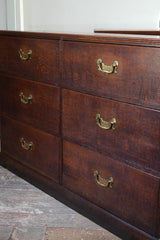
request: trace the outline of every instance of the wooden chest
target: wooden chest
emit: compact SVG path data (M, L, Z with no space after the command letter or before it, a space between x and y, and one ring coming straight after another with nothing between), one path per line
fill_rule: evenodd
M8 32L0 31L0 82L1 104L1 149L0 160L1 164L69 206L126 240L133 239L160 239L160 234L160 39L156 36L149 37L143 36L132 37L127 35L78 35L39 33L15 32Z

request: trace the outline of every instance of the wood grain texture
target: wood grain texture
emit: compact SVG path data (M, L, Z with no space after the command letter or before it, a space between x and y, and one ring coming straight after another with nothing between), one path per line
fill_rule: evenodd
M2 108L2 90L1 77L0 78L0 140L1 138L1 122Z
M32 82L34 81L29 81L19 78L0 76L1 85L3 89L1 97L2 101L2 111L6 113L15 119L27 124L31 126L52 134L59 134L59 121L60 111L59 106L60 102L60 98L59 94L60 94L59 88L48 85ZM22 91L25 97L32 95L32 104L26 104L22 103L19 96Z
M156 35L156 36L160 35L160 31L150 31L134 30L129 30L131 31L123 30L104 30L106 29L102 30L97 30L99 29L93 31L96 33L99 33L103 34L103 33L118 34L129 34L133 35L131 34L140 35Z
M81 43L73 42L64 42L63 65L63 87L85 92L114 99L155 108L160 110L160 83L159 79L160 73L160 67L159 63L160 57L160 49L151 48L122 46L118 45ZM117 74L107 74L103 73L98 70L97 61L98 59L102 59L103 63L110 66L115 60L119 62ZM154 63L151 57L154 56Z
M156 228L155 222L156 224L157 209L154 203L157 201L157 196L159 188L159 180L123 164L106 157L75 144L64 141L64 159L63 184L72 191L87 199L111 213L119 217L132 225L137 226L151 234L155 234ZM112 189L103 187L97 184L95 180L94 173L95 170L99 172L100 176L106 179L113 176L114 181Z
M35 32L9 31L0 31L0 35L4 37L11 37L24 38L29 39L27 38L38 39L59 40L73 41L82 42L87 42L94 43L92 42L99 43L105 43L110 44L108 43L114 44L136 46L141 46L160 47L160 42L158 37L157 39L157 35L155 36L146 36L142 34L143 35L136 36L132 36L129 34L103 34L105 33L99 34L92 34L88 35L84 34L79 34L59 33Z
M0 37L0 50L1 54L0 63L0 71L6 73L10 74L36 81L59 85L59 68L58 70L59 62L59 43L57 40L53 41L45 40L39 40L20 38L9 38L11 39ZM27 61L20 60L19 51L20 47L26 54L30 50L32 50L32 59Z
M18 160L24 164L28 165L41 173L46 175L50 178L57 182L59 181L59 163L58 165L59 157L59 138L54 136L34 129L22 123L18 122L6 117L2 117L2 126L3 124L2 133L3 138L2 145L2 152L6 152L10 156ZM22 148L20 140L22 136L27 143L33 142L33 148L30 152Z
M159 111L154 111L136 106L106 99L75 92L63 89L63 119L62 123L63 129L63 137L100 151L106 152L107 156L113 157L114 159L127 162L130 162L135 165L139 164L146 168L154 169L159 176L160 168L160 144L159 146L160 138L160 118ZM115 130L105 130L100 128L96 123L96 115L98 112L105 121L109 121L114 117L117 121Z
M160 42L158 36L138 36L106 34L100 35L87 35L11 32L0 31L0 51L1 49L0 66L1 97L2 107L2 152L0 156L0 163L74 209L119 236L124 240L157 240L160 236L159 228L160 218L160 195L159 186L160 168L159 147L160 137L160 119L159 114L160 92L159 75ZM12 223L14 218L19 225L26 221L35 226L37 219L42 227L45 221L39 217L40 209L35 206L35 202L31 200L31 206L36 207L29 212L12 212L8 215L8 223ZM91 177L90 171L94 172L93 167L97 168L102 177L106 178L109 174L113 174L115 179L114 186L117 192L111 192L111 196L99 189L99 185L92 187L92 181L96 179ZM118 60L119 65L117 74L105 75L97 70L97 58L101 58L106 65L110 65L114 60ZM26 97L32 91L36 104L30 112L27 106L23 107L15 101L19 91L23 91ZM98 112L106 122L115 117L117 121L116 129L107 131L100 129L96 123L96 116ZM25 52L32 48L32 59L27 61L21 61L18 52L20 47ZM62 220L55 211L55 227L65 228L63 224L57 226L57 220L62 223L65 218L70 225L75 223L75 218L69 218L64 214ZM29 152L22 149L20 143L21 136L28 142L33 141L33 150ZM15 238L22 238L21 234L24 230L21 225L22 229L14 228L11 236ZM48 224L53 223L53 216L48 208L47 217ZM30 226L26 230L29 234L34 232ZM14 209L15 211L20 203L18 199ZM2 196L7 196L8 193L2 190ZM3 212L0 219L7 219ZM48 229L48 233L53 233L52 229ZM23 190L20 199L24 194L26 189ZM37 214L32 218L29 214ZM68 228L67 236L71 236Z
M113 215L101 208L95 205L74 193L70 191L62 185L56 184L52 181L30 168L26 168L26 167L5 154L1 154L0 157L1 164L14 172L28 181L57 199L68 206L92 220L98 224L104 227L118 236L124 240L140 240L138 239L145 240L159 240L158 233L156 236L152 236L141 230L125 222ZM34 218L33 221L35 223L38 221ZM72 225L76 222L73 218ZM18 221L23 222L17 217ZM11 216L9 218L12 222ZM66 220L68 223L68 216ZM85 226L87 226L86 224L85 222ZM57 220L57 214L56 217ZM48 221L48 216L47 219ZM53 221L53 216L52 219Z

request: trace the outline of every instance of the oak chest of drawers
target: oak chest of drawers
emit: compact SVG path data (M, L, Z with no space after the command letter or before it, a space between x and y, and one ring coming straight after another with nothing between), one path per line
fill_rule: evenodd
M158 37L153 37L118 35L96 35L90 36L80 35L16 32L6 32L0 31L0 81L1 103L1 164L10 169L48 193L124 239L159 239L160 235L160 41Z

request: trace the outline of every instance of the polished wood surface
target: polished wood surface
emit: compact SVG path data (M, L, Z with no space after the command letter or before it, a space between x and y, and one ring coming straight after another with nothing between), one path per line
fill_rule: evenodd
M111 213L131 224L135 226L141 226L142 229L147 231L151 234L154 234L156 226L157 209L154 203L159 189L159 180L128 166L111 159L81 146L64 141L64 161L63 184L69 189L81 196L96 204ZM95 180L94 173L96 169L101 176L106 179L112 176L114 180L112 189L98 185Z
M60 94L59 88L39 83L35 83L34 81L29 81L19 78L9 77L1 75L1 86L3 87L2 96L1 94L3 105L3 112L5 112L12 117L20 121L36 128L40 129L49 133L59 135L59 120L60 112L59 107L60 101L59 92ZM20 93L23 92L24 96L27 97L32 94L32 104L25 104L21 102Z
M117 34L128 34L143 35L156 35L154 36L160 35L160 31L156 30L158 31L151 31L153 30L148 31L136 30L128 30L130 31L126 30L98 30L98 29L93 32L98 33L102 33L100 34L104 33Z
M155 236L149 234L131 225L112 214L97 206L69 190L62 185L57 184L56 185L54 181L50 181L49 179L38 173L31 168L25 166L21 164L5 154L0 155L1 164L15 173L26 180L52 196L78 212L82 214L98 224L99 224L115 234L121 238L119 239L129 240L133 240L131 239L137 240L141 239L142 240L159 240L158 233L156 230Z
M63 79L63 87L85 92L114 99L155 108L160 110L160 95L158 89L160 89L160 83L159 79L160 73L159 63L160 49L139 47L135 46L131 47L127 46L95 44L71 42L64 42ZM107 74L98 71L97 62L98 59L102 59L103 63L110 66L115 60L119 62L117 73ZM153 62L153 58L150 57L154 55L154 64Z
M53 41L45 40L39 40L20 38L12 38L0 37L0 50L1 54L0 63L0 71L6 73L36 81L38 81L58 85L59 81L59 73L58 69L59 63L59 43L57 40ZM25 61L21 60L19 53L19 49L22 49L26 54L30 50L32 50L32 59Z
M1 164L79 212L126 240L158 240L160 236L160 156L160 110L159 106L160 100L159 62L160 50L160 43L159 36L151 36L123 34L102 34L84 35L16 32L0 31L0 50L1 48L0 67L0 73L2 114L2 151L0 155ZM113 189L103 189L97 184L93 175L94 170L97 170L103 179L113 175L114 179ZM100 57L105 65L111 65L116 59L119 63L117 73L107 74L98 71L97 61ZM104 121L116 120L115 129L106 130L99 127L96 121L97 112ZM18 52L21 47L26 54L31 48L32 52L32 59L25 61L21 60ZM20 99L20 91L26 96L33 95L33 104L23 104ZM26 143L34 142L32 151L24 149L28 145L22 145L21 138L23 137Z
M59 169L58 165L59 157L59 138L40 131L34 129L22 123L12 120L7 117L2 117L2 152L3 152L19 161L23 164L29 165L29 166L42 174L44 174L51 178L58 183L59 180ZM21 138L23 137L26 143L32 142L33 146L32 150L25 150L21 145Z
M156 171L159 176L160 170L159 154L160 150L160 137L159 132L160 126L159 111L155 111L128 104L106 99L75 92L64 89L62 97L63 101L62 107L63 113L63 119L62 123L63 129L63 137L72 141L79 143L106 153L109 156L121 161L125 161L135 165L141 164L145 168L150 168ZM96 123L96 115L98 112L105 121L109 121L113 118L116 118L117 124L116 122L115 130L111 129L107 130L100 128Z
M111 34L113 33L103 34L105 33L99 34L90 34L88 35L84 34L62 33L32 32L12 31L0 31L0 35L3 37L11 37L22 38L29 39L27 38L38 39L56 40L65 41L70 41L83 42L94 43L92 42L99 43L105 43L110 44L108 43L121 45L136 46L141 46L154 47L158 48L160 45L159 36L157 35L146 36L143 34L136 35L124 34L119 33Z

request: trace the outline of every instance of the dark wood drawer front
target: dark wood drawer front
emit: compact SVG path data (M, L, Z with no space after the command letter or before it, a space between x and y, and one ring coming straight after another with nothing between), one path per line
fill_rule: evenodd
M160 110L160 67L159 63L160 55L160 49L135 46L126 46L106 44L83 43L71 42L64 42L63 71L63 86L69 88L86 92L106 97L144 105L154 107ZM102 59L103 63L109 67L115 60L118 61L118 68L117 73L106 74L98 70L97 61L98 59ZM154 56L154 63L152 56Z
M58 165L59 157L59 138L54 136L34 129L26 125L16 121L10 119L2 116L2 126L3 124L2 133L2 152L5 153L24 164L28 165L38 171L50 178L58 182L59 174L59 169Z
M43 84L33 82L25 80L13 78L6 78L2 76L1 79L1 84L3 88L2 95L2 100L3 112L5 112L16 119L35 127L36 128L43 130L49 133L55 134L59 134L59 103L60 102L59 97L59 88Z
M9 37L11 38L0 38L0 49L1 53L0 64L0 71L9 73L17 76L22 77L33 80L53 84L59 84L59 40L49 40L35 39L19 38L15 38ZM30 49L32 52L31 59L27 60L21 60L19 52L20 48L26 55Z
M103 156L102 155L75 144L64 141L64 146L63 159L64 165L63 184L69 189L99 206L113 214L132 224L149 233L154 234L156 229L157 206L158 202L157 200L159 185L159 180L126 165ZM106 180L110 177L113 177L113 183L112 188L99 185L103 179L97 181L94 175L94 171L98 171L99 175Z
M108 156L112 157L118 160L130 162L134 164L140 164L145 167L155 169L157 172L160 171L160 130L160 115L159 111L154 111L140 107L115 101L79 93L63 89L63 137L84 145L106 152ZM98 126L96 119L96 114L98 113L104 121L108 122L114 117L116 120L115 130L111 129L107 130Z

